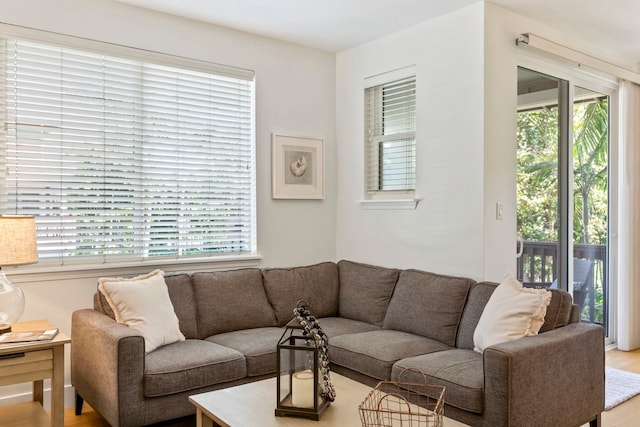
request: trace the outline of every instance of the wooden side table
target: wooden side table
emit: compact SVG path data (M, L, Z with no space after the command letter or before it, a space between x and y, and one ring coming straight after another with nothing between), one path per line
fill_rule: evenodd
M63 427L64 417L64 345L71 342L70 338L60 332L53 340L48 341L8 344L0 344L0 386L28 382L33 382L33 402L0 407L0 418L3 427L22 426L44 427L49 425L53 427ZM13 325L13 331L17 332L21 331L55 329L54 325L45 320L18 322ZM51 415L49 418L43 408L43 379L51 378Z

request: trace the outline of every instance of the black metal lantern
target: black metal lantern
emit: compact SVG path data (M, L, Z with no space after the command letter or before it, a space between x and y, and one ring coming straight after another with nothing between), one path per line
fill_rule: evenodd
M297 319L293 318L286 326L285 330L277 346L277 407L275 411L275 416L284 416L289 415L309 418L318 421L323 410L331 403L321 395L320 351L318 342L313 337L303 334L303 329Z

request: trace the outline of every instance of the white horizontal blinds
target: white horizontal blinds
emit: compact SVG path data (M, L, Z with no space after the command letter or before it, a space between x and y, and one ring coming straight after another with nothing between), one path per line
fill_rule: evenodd
M415 127L416 80L414 75L394 81L374 86L366 89L367 143L366 151L367 161L367 191L372 192L390 190L415 190Z
M252 123L251 119L252 93L250 81L219 77L160 66L148 66L145 70L145 109L143 130L145 177L142 187L145 196L143 200L147 227L146 237L149 255L182 255L223 252L247 252L251 250L252 196Z
M24 41L4 39L1 48L2 91L1 116L4 121L0 161L1 178L0 209L4 212L36 214L40 259L94 257L113 259L251 252L254 246L253 95L253 79L228 77Z

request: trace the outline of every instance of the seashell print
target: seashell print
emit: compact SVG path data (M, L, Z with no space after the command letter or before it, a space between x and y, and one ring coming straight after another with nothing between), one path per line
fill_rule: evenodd
M305 157L306 156L300 156L300 157L291 161L290 166L290 172L296 177L300 177L304 175L307 167L307 161Z

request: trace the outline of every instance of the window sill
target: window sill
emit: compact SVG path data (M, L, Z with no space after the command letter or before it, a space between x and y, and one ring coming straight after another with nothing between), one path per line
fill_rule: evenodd
M362 209L371 210L415 210L417 206L421 199L391 199L387 200L359 200Z
M199 271L210 271L254 267L258 266L262 258L258 253L249 255L232 255L209 257L181 258L183 259L169 258L148 259L144 260L94 264L76 264L58 265L54 263L45 263L28 266L5 267L1 270L7 274L12 282L17 284L22 283L55 281L108 276L117 276L134 275L146 273L157 268L167 272L182 271L186 272Z

